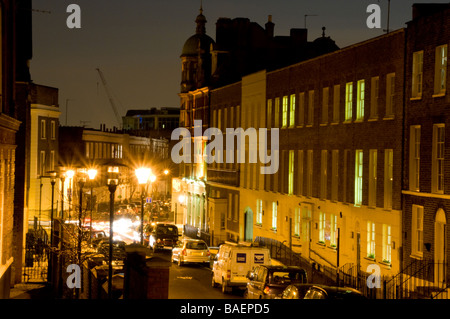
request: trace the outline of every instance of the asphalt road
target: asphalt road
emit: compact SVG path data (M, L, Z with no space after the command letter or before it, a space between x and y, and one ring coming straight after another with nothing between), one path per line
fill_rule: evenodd
M188 264L180 267L175 263L171 264L169 278L169 299L243 299L243 291L230 292L226 294L222 293L220 288L211 288L211 269L202 265L196 264ZM169 261L170 261L171 255L171 251L167 250L167 251L154 253L156 255Z

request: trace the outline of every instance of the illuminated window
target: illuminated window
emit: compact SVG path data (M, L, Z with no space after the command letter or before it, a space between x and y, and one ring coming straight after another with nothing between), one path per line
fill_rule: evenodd
M256 211L256 223L260 225L262 225L263 217L262 201L261 199L257 199L256 206L257 206Z
M272 229L276 230L277 228L277 202L272 202Z
M289 127L291 127L291 128L295 126L295 111L296 95L294 94L293 93L290 97L290 104L289 121Z
M375 258L375 235L376 237L375 230L375 223L370 221L368 221L367 224L367 257L370 258Z
M443 45L436 48L435 63L435 84L434 93L437 94L445 94L446 90L446 81L447 59L447 45Z
M325 243L325 230L326 218L326 214L322 212L320 212L319 215L319 243Z
M353 117L353 112L352 108L353 102L353 84L354 83L350 82L346 84L346 88L345 105L345 121L351 121Z
M363 80L359 80L357 83L357 120L363 120L364 118L364 111L365 91L365 81Z
M301 207L297 207L295 208L294 225L294 235L298 237L300 236L301 224Z
M383 224L383 262L388 263L392 262L391 261L392 242L391 231L391 226L389 225Z
M330 233L330 245L333 247L337 247L337 215L331 214L331 218Z
M289 165L288 184L288 194L293 194L294 190L294 154L295 154L293 150L290 150L289 153Z
M355 163L355 193L354 202L355 206L360 206L362 203L363 180L363 151L361 150L356 150Z
M283 101L282 108L282 128L286 128L287 127L288 115L288 96L283 96L283 98L282 103Z
M419 257L423 257L423 206L413 205L412 206L412 254Z

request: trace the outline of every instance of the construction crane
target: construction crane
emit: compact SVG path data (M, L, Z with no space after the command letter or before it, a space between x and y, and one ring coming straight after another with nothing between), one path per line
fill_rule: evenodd
M114 102L114 100L109 90L108 85L102 72L99 68L95 68L98 72L101 79L103 85L107 94L112 108L119 126L119 129L122 125L122 120L121 118Z

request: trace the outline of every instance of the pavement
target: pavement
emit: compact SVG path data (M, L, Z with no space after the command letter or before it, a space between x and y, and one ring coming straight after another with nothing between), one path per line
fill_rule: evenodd
M21 283L16 285L10 289L10 299L53 299L53 294L52 296L51 288L48 284L44 283Z

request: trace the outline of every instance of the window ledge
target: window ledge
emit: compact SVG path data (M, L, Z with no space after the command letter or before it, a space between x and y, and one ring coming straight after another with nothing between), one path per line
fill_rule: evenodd
M359 118L355 120L354 123L363 123L364 122L364 118Z
M419 97L412 97L411 96L410 101L422 100L422 96L417 96Z
M297 125L296 128L303 128L305 126L303 125Z
M434 98L445 97L446 93L445 91L440 93L434 94L431 96Z
M423 255L421 256L416 254L412 254L408 257L419 260L423 260Z
M392 263L390 263L392 262L382 261L377 262L383 266L387 267L389 270L392 266Z
M313 124L308 124L304 127L313 127Z
M327 123L320 123L320 126L327 126L329 124Z
M395 116L393 115L389 115L391 116L387 116L383 117L383 120L391 120L395 119Z
M374 262L376 262L376 259L371 257L366 257L368 256L364 257L364 259Z
M351 124L354 122L351 120L346 120L342 123L345 124Z
M329 124L331 125L339 125L339 122L333 122L331 123Z
M374 121L378 121L380 119L376 118L369 118L368 121L370 122Z

